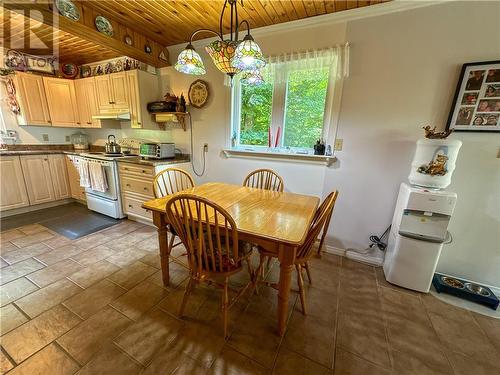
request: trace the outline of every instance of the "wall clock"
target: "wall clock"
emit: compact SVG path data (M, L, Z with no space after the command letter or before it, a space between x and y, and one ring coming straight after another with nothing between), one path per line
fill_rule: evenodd
M193 107L198 108L202 108L207 102L209 97L209 93L208 82L201 80L195 80L191 85L189 89L188 95L190 103Z

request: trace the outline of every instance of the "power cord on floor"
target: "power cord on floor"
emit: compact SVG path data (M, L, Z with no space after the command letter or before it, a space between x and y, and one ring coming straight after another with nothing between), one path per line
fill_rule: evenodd
M371 242L371 243L368 248L371 248L376 245L381 251L385 250L387 246L387 243L383 241L384 237L388 234L391 227L391 225L389 225L389 226L383 233L380 237L375 235L371 235L369 238Z
M201 174L197 172L194 163L194 154L193 147L194 149L193 142L193 132L192 119L190 114L189 117L190 134L191 146L191 163L193 171L194 172L196 176L200 177L204 175L206 168L206 158L204 146L202 149L203 159L203 166Z

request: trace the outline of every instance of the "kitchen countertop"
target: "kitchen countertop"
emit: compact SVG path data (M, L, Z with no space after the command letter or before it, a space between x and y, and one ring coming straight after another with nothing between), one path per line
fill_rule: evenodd
M135 158L127 158L119 159L121 158L115 159L121 163L129 163L147 166L158 166L172 164L184 163L190 161L190 155L183 154L181 155L176 155L175 158L165 159L157 160L159 159L148 159L146 160L139 157Z
M11 151L7 150L4 150L0 151L0 156L10 156L31 155L56 154L60 154L79 155L84 152L75 151L63 150L15 150Z

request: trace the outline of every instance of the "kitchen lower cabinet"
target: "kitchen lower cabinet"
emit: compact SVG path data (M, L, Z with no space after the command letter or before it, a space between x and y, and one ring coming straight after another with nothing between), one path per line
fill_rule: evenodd
M153 186L153 182L155 174L155 168L152 166L145 166L129 163L123 163L119 162L119 172L121 191L122 205L124 213L126 213L129 218L143 221L152 222L152 213L146 210L141 207L143 202L149 200L154 199Z
M65 160L65 156L61 154L56 154L54 155L48 155L48 159L49 163L51 180L54 191L55 200L65 199L71 197L71 191L68 178L68 174Z
M68 177L71 195L72 198L84 201L86 200L85 188L80 186L80 178L78 168L79 158L73 155L66 155L65 160L66 158L66 168L68 173Z
M24 180L23 173L19 156L0 156L0 211L4 211L29 206L29 201Z
M55 201L55 194L51 176L51 172L48 155L30 155L28 156L21 156L21 163L30 205L45 203Z

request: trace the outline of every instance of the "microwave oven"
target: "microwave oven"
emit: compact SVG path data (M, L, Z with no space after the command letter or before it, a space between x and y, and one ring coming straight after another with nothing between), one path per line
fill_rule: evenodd
M151 159L160 159L175 158L175 143L142 143L140 146L140 156L144 158Z

